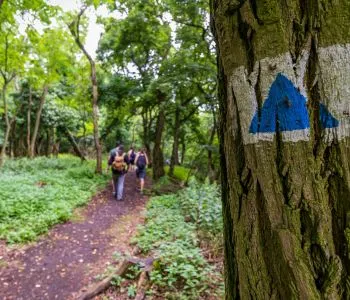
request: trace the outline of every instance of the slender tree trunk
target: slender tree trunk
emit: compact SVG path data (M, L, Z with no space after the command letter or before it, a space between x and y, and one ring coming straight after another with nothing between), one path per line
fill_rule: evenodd
M35 150L36 142L40 124L42 111L46 98L46 97L48 90L48 86L45 84L43 88L43 92L40 98L39 108L38 109L36 114L36 118L33 132L31 140L30 149L30 153L29 157L32 158L35 156Z
M153 171L153 178L154 180L158 180L160 178L165 175L164 166L164 162L163 153L161 147L162 139L162 135L165 123L165 114L163 109L160 109L158 117L157 122L155 137L153 152L153 161L152 165Z
M32 89L30 85L29 88L29 97L28 102L27 119L27 156L30 157L31 157L31 116L32 98Z
M87 51L82 43L80 39L79 29L80 25L80 20L82 16L87 8L87 6L84 6L79 13L76 20L73 21L69 26L70 31L76 42L78 46L82 51L88 60L90 64L91 72L92 94L93 94L92 100L93 116L93 125L94 139L96 154L96 167L95 172L102 175L102 149L100 141L99 130L98 125L99 121L98 94L98 87L95 63L91 56Z
M43 146L45 140L43 136L39 136L39 138L37 138L37 141L35 145L34 152L34 156L42 156L44 154L42 150Z
M10 146L9 153L12 158L15 157L16 145L17 141L16 136L17 125L16 118L14 118L11 123L11 129L10 140L11 138L9 145L10 143Z
M173 145L171 158L169 171L169 175L173 177L175 165L178 165L179 163L179 158L178 153L179 143L180 123L180 110L178 107L175 112L174 130Z
M348 299L350 295L349 259L350 241L350 149L349 145L350 125L349 115L350 33L347 26L350 22L350 2L346 0L333 1L331 5L324 1L225 1L211 0L211 6L213 19L212 23L217 42L219 75L220 129L220 143L222 178L222 197L224 222L226 299Z
M152 154L150 143L150 127L152 123L148 115L147 111L142 114L143 128L143 144L146 150L147 155L150 159L152 157L151 152ZM152 165L152 160L150 163L151 167Z
M181 165L185 164L184 163L186 151L186 149L185 136L182 137L182 141L181 145L182 143L181 158Z
M71 132L66 128L65 127L64 131L66 135L74 150L74 151L78 157L80 157L82 161L85 161L86 159L83 154L75 140L75 139Z
M96 173L101 174L102 174L102 151L99 136L98 119L98 111L99 113L98 104L98 87L96 73L96 69L95 64L93 60L90 60L91 70L91 77L93 93L93 99L92 103L93 109L93 113L94 137L96 153Z
M46 143L47 141L46 148L46 156L49 157L50 157L51 153L52 153L53 137L52 132L52 128L48 128L46 134Z
M24 128L26 127L22 126L20 130L20 136L18 140L18 142L16 146L15 153L15 157L21 157L27 155L26 138L25 134L26 132Z
M8 114L8 108L6 96L7 88L8 83L6 81L3 86L2 93L2 97L4 106L5 126L5 133L2 147L0 155L0 168L3 166L5 158L7 145L8 143L10 133L11 125L10 127L10 122Z

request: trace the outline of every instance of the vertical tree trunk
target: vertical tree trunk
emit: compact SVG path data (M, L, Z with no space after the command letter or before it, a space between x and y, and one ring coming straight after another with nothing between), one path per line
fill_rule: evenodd
M184 163L186 151L186 148L185 135L183 135L181 143L182 144L181 157L181 165L185 164Z
M142 115L141 113L143 124L143 146L145 147L147 155L150 159L152 157L151 153L150 138L150 132L152 123L151 116L148 116L148 111L143 111ZM150 165L152 165L152 162L150 162Z
M31 116L32 98L32 89L30 85L29 88L29 95L28 102L27 119L27 156L30 157L31 157Z
M101 174L102 174L102 152L99 135L98 120L99 119L98 114L99 111L98 106L98 87L96 73L96 68L95 64L93 60L88 60L90 61L91 69L91 77L93 93L93 98L92 102L93 110L93 125L94 137L96 153L96 173Z
M350 214L350 111L349 107L350 91L348 87L350 79L350 33L348 29L350 22L350 2L346 0L333 1L332 5L323 0L307 1L227 1L211 0L213 30L217 41L219 76L220 126L220 143L222 178L222 197L224 222L226 299L348 299L350 295L349 284Z
M14 118L11 123L10 140L10 146L9 153L12 158L15 157L16 145L18 142L17 138L16 140L16 135L17 125L16 118Z
M173 177L175 165L178 165L179 163L178 149L179 143L180 123L180 110L178 107L175 112L174 130L173 143L172 153L171 158L169 171L169 175Z
M87 51L82 43L80 39L80 32L79 34L80 26L80 20L88 6L84 6L79 13L76 20L75 20L70 24L68 26L70 30L72 35L75 39L75 41L80 49L81 49L83 53L88 60L90 64L91 76L92 90L93 98L92 96L93 119L93 125L94 139L96 154L96 167L95 172L102 175L102 149L100 141L99 130L98 125L99 121L98 112L99 114L98 101L98 86L97 79L95 62L91 56Z
M161 150L162 135L165 123L165 114L163 109L160 109L157 121L155 137L153 152L153 160L152 164L153 172L153 178L154 180L158 180L160 178L165 175L164 166L164 161L162 149Z
M42 156L43 154L43 150L42 152L43 145L45 140L43 136L39 136L37 139L37 142L35 143L34 152L33 151L35 157L36 156Z
M0 155L0 168L3 166L5 158L7 145L8 143L10 132L11 128L10 123L8 112L8 108L6 96L7 88L8 83L5 80L5 82L2 89L2 97L4 106L5 126L5 133L2 147Z
M40 98L39 108L38 109L36 114L36 118L33 132L31 140L30 149L30 153L29 157L32 158L35 156L35 150L36 142L40 124L42 111L45 101L48 90L48 86L45 84L43 88L43 92Z
M27 155L26 137L26 131L24 126L21 126L21 128L19 134L20 136L16 145L15 153L15 157L21 157Z
M47 157L50 157L52 152L53 140L52 129L50 128L48 128L46 132L46 143L47 141L46 148L46 153L45 153Z

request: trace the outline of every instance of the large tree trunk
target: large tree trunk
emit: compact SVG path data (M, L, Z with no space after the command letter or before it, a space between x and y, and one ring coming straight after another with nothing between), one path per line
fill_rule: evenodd
M45 101L47 92L48 92L48 86L45 84L43 88L43 92L40 98L39 108L38 109L36 113L36 118L33 133L31 138L30 149L29 157L32 158L35 156L35 150L36 142L40 124L41 119L42 111Z
M162 140L162 135L165 123L165 116L164 109L160 109L158 117L157 122L155 137L153 152L153 161L152 165L153 171L153 178L154 180L158 180L160 178L165 175L164 166L164 161L163 154L161 146Z
M333 1L332 6L325 1L227 1L211 0L214 31L218 48L220 119L220 144L222 175L222 197L224 222L226 299L348 299L350 295L349 259L350 241L350 152L349 141L350 129L349 110L350 88L350 30L350 2L346 0Z
M173 143L172 153L171 158L169 171L169 175L173 177L175 165L178 165L179 163L179 157L178 153L179 143L180 123L180 110L178 107L175 112L174 130Z

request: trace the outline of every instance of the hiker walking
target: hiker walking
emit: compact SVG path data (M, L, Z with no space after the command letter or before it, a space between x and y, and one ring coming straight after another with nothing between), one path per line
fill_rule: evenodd
M128 157L130 165L130 169L133 170L134 170L135 166L135 162L136 154L133 147L130 147L130 150L128 152Z
M108 165L111 166L112 172L113 192L114 190L113 194L118 201L122 201L123 199L123 193L125 176L128 171L129 165L128 155L124 153L124 146L119 144L115 151L111 151L110 157L108 161Z
M110 151L109 156L107 162L107 166L106 173L108 173L109 169L111 166L116 154L118 150L118 148L121 144L121 142L119 141L117 141L116 144L115 148L114 148ZM113 196L115 196L115 188L114 183L112 178L112 186L113 192Z
M144 149L140 149L140 150L136 156L135 160L135 164L137 168L136 171L136 175L137 177L140 181L140 193L143 194L144 185L144 181L146 174L146 168L149 163L149 161L146 153Z

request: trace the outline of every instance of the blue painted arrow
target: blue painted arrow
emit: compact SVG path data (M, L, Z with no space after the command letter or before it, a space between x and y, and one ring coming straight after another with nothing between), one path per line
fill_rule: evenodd
M257 133L269 133L299 130L310 128L308 113L305 98L287 77L279 73L270 88L269 94L262 107L261 110L256 112L251 122L249 132L254 134ZM324 128L334 127L338 126L338 122L327 110L324 105L320 104L320 119Z
M319 105L320 113L320 121L323 128L331 128L338 127L339 125L339 121L332 116L324 105L320 103Z

